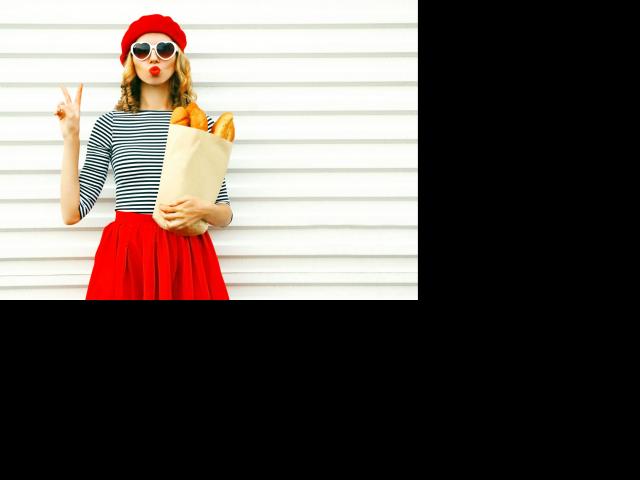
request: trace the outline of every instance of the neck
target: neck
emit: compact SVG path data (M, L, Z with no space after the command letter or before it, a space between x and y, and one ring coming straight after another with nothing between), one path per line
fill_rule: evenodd
M172 110L172 105L170 99L170 82L168 81L159 85L151 85L143 82L141 85L140 104L140 110Z

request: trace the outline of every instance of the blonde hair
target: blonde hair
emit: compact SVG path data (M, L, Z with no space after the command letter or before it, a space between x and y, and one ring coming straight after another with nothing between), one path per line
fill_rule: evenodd
M173 75L169 80L170 84L170 99L173 109L180 106L185 107L197 99L197 94L193 91L192 86L190 62L179 48L176 54L175 71ZM136 73L133 58L131 53L129 53L123 69L121 88L121 97L115 107L116 110L134 113L138 113L140 109L140 95L142 82Z

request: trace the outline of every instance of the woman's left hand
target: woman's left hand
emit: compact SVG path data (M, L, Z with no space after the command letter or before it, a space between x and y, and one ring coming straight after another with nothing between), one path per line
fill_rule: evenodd
M186 195L167 205L161 203L159 206L160 213L167 223L167 230L176 231L194 225L206 215L206 209L210 203L191 195Z

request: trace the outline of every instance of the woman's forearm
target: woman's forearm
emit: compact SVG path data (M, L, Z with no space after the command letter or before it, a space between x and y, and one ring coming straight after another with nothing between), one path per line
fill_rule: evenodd
M74 135L64 139L63 156L61 172L61 211L64 223L68 225L74 224L80 221L81 217L79 209L80 201L80 191L78 169L80 146L80 142L79 135Z
M224 228L230 224L232 217L232 211L229 205L223 203L219 204L210 203L205 209L205 213L203 220L207 222L213 226L217 228Z

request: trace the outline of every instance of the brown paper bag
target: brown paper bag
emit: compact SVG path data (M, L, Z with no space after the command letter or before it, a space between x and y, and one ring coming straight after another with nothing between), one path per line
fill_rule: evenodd
M160 214L159 204L169 204L184 195L192 195L212 202L216 200L227 170L233 143L220 137L196 128L174 124L170 124L169 129L158 194L154 210L153 217L156 222L161 228L166 229L165 222ZM190 227L172 232L184 236L199 235L207 231L209 224L202 220Z

